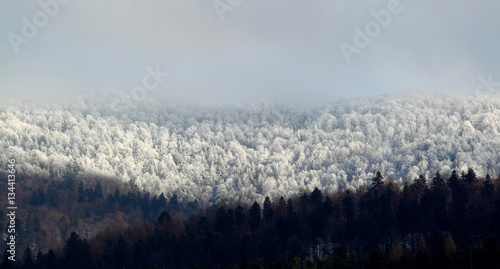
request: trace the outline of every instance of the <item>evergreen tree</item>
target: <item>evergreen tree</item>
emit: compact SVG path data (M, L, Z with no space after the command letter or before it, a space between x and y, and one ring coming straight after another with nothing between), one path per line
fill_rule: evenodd
M263 214L264 220L269 221L271 221L274 215L274 211L272 207L272 204L269 197L267 196L265 199L263 206Z
M231 229L234 227L234 213L232 209L228 209L227 212L226 217L228 228Z
M94 188L93 194L96 199L98 199L103 198L103 194L102 187L100 181L97 181L97 182Z
M326 196L322 206L325 215L328 219L332 214L333 210L333 204L330 198L331 197Z
M72 269L81 269L90 268L90 262L91 258L89 249L89 245L87 241L82 239L74 232L72 232L69 239L66 242L66 244L63 250L64 256L64 264L65 268Z
M222 233L225 233L229 227L228 218L226 214L226 212L222 205L220 206L217 211L216 216L216 230Z
M239 204L235 210L234 215L234 222L236 226L239 226L246 225L246 218L244 210L242 206L240 205Z
M462 224L465 217L466 210L466 206L468 201L468 196L467 189L463 181L465 173L463 177L459 178L455 170L451 174L449 181L448 181L452 196L452 199L450 207L450 223L452 228L456 230L457 229L463 229Z
M29 247L27 247L24 252L23 255L23 269L34 269L35 264L34 264L32 251L31 250Z
M164 210L157 219L154 232L158 235L161 236L165 236L171 232L169 229L169 224L171 220L171 218L167 211L165 210Z
M285 217L286 215L286 202L283 196L281 196L278 202L278 204L276 208L276 212L275 212L278 217Z
M37 189L39 190L33 192L30 198L30 204L34 206L43 205L45 202L45 195L44 191L40 188Z
M460 183L460 179L456 170L453 170L451 175L448 181L448 184L451 190L452 190L452 194L457 191L458 188Z
M354 220L355 216L355 211L354 204L352 198L350 194L350 191L346 191L346 196L343 198L342 202L343 214L346 219L347 222L351 222Z
M50 249L46 256L46 268L49 269L47 268L55 269L59 268L58 260L57 259L53 250L51 249Z
M78 203L84 203L87 198L85 196L85 190L83 186L83 182L80 182L78 185Z
M417 180L416 178L414 182L411 186L417 197L417 200L419 200L428 188L427 182L424 176L422 175L421 174Z
M169 200L169 207L175 210L179 210L179 203L177 194L173 194L171 198ZM163 197L164 199L163 192L160 196L160 204L163 204ZM166 203L166 198L165 200L165 205Z
M36 260L34 268L37 269L45 269L47 265L46 262L46 258L44 254L39 250L36 257Z
M442 177L439 172L436 172L436 173L432 180L432 185L433 191L442 191L444 190L446 186L445 187L445 182L443 178Z
M370 189L374 194L378 195L382 192L383 186L383 177L380 171L379 170L376 174L376 176L372 179L372 183L371 184Z
M55 185L51 184L48 189L47 192L46 197L48 204L52 207L58 207L60 202L59 194L55 187Z
M323 196L321 191L316 187L313 191L309 196L309 203L313 206L317 208L318 207L320 207L323 201Z
M115 245L113 253L114 265L115 269L129 268L130 253L128 245L125 240L123 236L124 235L120 235Z
M466 176L466 183L471 184L476 183L477 181L477 177L475 171L471 168L469 168Z
M142 239L141 238L138 242L134 243L134 246L132 256L132 268L141 269L147 269L151 268L149 257L149 253L146 245Z
M446 187L445 182L443 178L438 171L432 179L432 192L430 201L432 210L432 216L428 216L430 220L437 220L437 222L439 229L444 229L444 227L447 215L447 199L448 191Z
M150 194L149 193L145 193L140 201L140 206L143 212L143 215L146 220L150 215L153 210L150 198Z
M114 192L112 197L114 202L116 202L122 205L123 205L122 203L122 199L121 199L122 197L119 189L117 187Z
M295 214L294 207L294 203L292 199L290 197L287 202L286 209L287 213L287 217L290 218L294 216Z
M484 205L488 208L492 206L493 202L494 194L495 192L494 185L490 176L487 173L486 178L487 179L483 182L483 186L481 190L482 197Z
M249 212L248 223L251 228L258 229L260 225L261 217L261 209L260 205L256 202L255 201L251 207L250 206Z

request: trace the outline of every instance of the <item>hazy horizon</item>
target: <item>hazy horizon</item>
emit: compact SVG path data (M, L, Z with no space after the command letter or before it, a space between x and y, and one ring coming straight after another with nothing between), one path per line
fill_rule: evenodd
M500 21L496 13L500 7L499 2L442 1L438 3L429 1L344 1L336 2L312 1L305 2L293 1L195 1L86 1L41 0L31 2L3 1L0 6L0 87L2 96L54 100L109 89L130 93L137 86L150 98L204 103L303 103L322 104L347 97L419 91L446 92L473 92L477 87L489 90L499 88L500 76L497 27Z

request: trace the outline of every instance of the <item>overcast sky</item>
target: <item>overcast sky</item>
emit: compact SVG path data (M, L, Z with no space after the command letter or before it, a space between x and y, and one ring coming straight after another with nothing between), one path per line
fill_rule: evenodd
M478 77L492 76L493 81L500 81L500 1L492 1L356 0L334 1L322 0L163 0L58 0L23 1L3 0L0 4L0 89L2 96L27 96L41 98L73 97L86 92L112 89L130 93L135 86L143 87L143 80L151 89L145 91L148 97L199 102L224 103L270 102L323 103L347 96L368 95L420 90L447 91L471 91L479 84ZM158 68L161 73L156 75L157 80L148 74ZM342 48L350 48L349 53L343 52ZM43 3L49 3L48 8L43 8ZM355 32L357 26L363 34ZM379 14L378 22L373 14Z

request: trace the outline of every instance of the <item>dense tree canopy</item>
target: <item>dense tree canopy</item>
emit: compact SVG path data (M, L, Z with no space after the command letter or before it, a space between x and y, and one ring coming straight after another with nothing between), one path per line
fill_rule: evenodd
M70 104L52 105L4 103L0 107L0 159L15 157L19 164L19 171L43 178L65 178L70 186L76 179L92 175L104 175L117 178L157 195L163 192L167 200L176 195L180 201L198 201L205 204L224 198L232 201L241 200L247 202L297 193L302 189L312 190L317 187L331 192L347 186L358 188L367 184L379 170L387 177L411 180L421 175L431 179L436 171L446 175L455 169L465 172L465 183L470 184L476 177L466 169L471 166L477 174L496 176L500 169L500 157L496 151L500 146L500 99L496 96L422 96L415 95L366 98L361 100L348 100L314 108L301 108L279 105L246 105L240 106L198 107L191 105L165 104L152 100L137 102L122 96L110 96L100 101L88 98ZM56 204L60 201L48 190L45 199L45 203ZM42 202L41 194L33 197L33 204Z
M143 193L121 186L112 191L111 182L103 180L91 185L78 183L72 186L83 195L72 195L68 185L61 181L42 184L36 181L19 182L19 200L27 202L25 209L19 209L19 247L24 250L21 258L14 263L4 257L0 268L224 268L319 268L497 268L500 255L500 178L481 177L472 168L460 178L455 170L449 176L436 172L428 184L423 175L412 182L398 183L377 172L372 185L354 191L347 189L331 192L317 188L287 197L266 198L252 203L219 201L214 205L190 212L190 204ZM57 208L41 203L32 203L34 197L47 188L55 188L63 198ZM156 203L159 209L145 212L140 209ZM61 217L57 225L53 224L53 217L46 211L51 211ZM106 197L93 191L99 188L108 190ZM475 173L475 180L468 181L466 175ZM100 227L98 231L91 233L93 227ZM89 200L91 196L102 197Z

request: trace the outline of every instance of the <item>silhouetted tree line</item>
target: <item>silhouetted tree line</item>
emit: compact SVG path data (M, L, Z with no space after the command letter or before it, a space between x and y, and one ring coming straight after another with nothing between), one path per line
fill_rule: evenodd
M22 261L12 264L5 258L1 268L497 268L500 263L500 248L498 244L500 236L500 178L493 179L488 175L484 178L478 178L472 168L460 174L454 170L448 178L436 173L430 181L421 176L413 181L402 183L384 179L379 171L369 185L357 190L342 190L327 194L318 189L292 197L266 198L248 205L242 203L228 205L225 201L191 214L181 214L182 209L190 206L178 202L175 196L168 201L163 195L151 198L148 194L129 192L121 194L120 189L103 196L98 183L92 188L85 188L80 183L75 193L76 205L95 203L101 205L101 211L118 210L125 213L134 212L134 208L141 208L143 220L104 229L91 239L85 239L73 231L61 249L56 248L46 252L38 251L36 258L29 247L25 249ZM328 237L335 246L333 252L323 251L321 257L309 251L311 246L323 243ZM34 190L30 199L34 205L42 205L47 192ZM98 214L95 207L90 210L90 215ZM153 214L157 216L154 220L148 217Z

